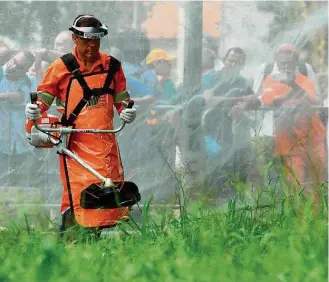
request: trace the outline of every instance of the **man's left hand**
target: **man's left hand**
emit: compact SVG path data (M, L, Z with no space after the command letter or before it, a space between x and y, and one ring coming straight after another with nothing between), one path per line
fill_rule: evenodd
M121 120L122 120L127 123L129 124L133 122L136 117L136 108L134 107L132 108L125 108L125 109L121 111L120 116Z

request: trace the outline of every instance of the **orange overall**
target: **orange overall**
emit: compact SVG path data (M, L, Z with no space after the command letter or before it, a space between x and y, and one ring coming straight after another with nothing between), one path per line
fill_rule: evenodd
M286 169L286 176L289 183L295 184L298 182L308 192L317 192L317 185L324 181L325 134L325 128L317 112L306 113L309 111L300 109L298 114L291 116L293 120L286 119L280 127L275 119L275 153L283 158ZM265 79L263 86L261 100L266 105L273 105L276 99L289 94L292 90L292 88L278 81L273 80L271 75ZM309 99L315 101L316 97L314 83L307 77L300 74L295 74L295 83L304 90ZM282 106L282 111L287 106L297 105L301 98L293 100L287 100ZM292 126L287 125L291 122Z
M85 227L102 227L115 225L119 220L128 215L128 208L108 209L85 209L80 206L81 192L91 184L100 182L101 181L75 161L69 157L60 155L60 172L63 188L61 211L63 214L70 206L68 187L71 191L75 218L78 224ZM69 136L67 144L69 150L85 161L93 168L105 177L109 177L115 182L123 181L123 169L121 163L118 146L116 140L115 134L106 134L74 133ZM59 112L63 113L66 107L68 117L83 96L83 92L79 83L68 70L61 59L57 59L50 66L46 72L43 79L37 90L43 92L38 101L42 103L40 107L42 112L46 111L50 105L51 98L55 96L57 107ZM120 103L113 103L113 95L101 95L90 99L87 105L83 108L75 122L75 128L102 129L113 129L113 125L114 105L119 114L124 106ZM88 72L83 63L76 57L76 49L73 53L80 67L80 71L84 78L90 88L102 88L104 84L107 74L111 57L103 53L99 53L99 60L96 61ZM110 87L116 94L126 90L126 80L121 65L119 71L115 73Z

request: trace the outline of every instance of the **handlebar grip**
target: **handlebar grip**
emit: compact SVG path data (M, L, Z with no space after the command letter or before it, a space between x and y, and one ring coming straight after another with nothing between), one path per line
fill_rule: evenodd
M33 91L34 92L30 92L30 95L31 103L34 104L36 103L38 99L38 95L37 92Z
M127 106L127 108L131 108L130 109L134 106L134 101L132 100L130 100Z

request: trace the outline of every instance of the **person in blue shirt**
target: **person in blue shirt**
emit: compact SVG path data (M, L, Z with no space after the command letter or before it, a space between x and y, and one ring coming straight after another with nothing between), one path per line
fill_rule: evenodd
M203 90L202 94L208 107L213 109L212 113L208 122L206 122L211 130L209 131L210 135L209 138L213 137L218 141L225 151L231 150L233 137L232 126L233 121L230 115L230 108L239 101L244 99L245 96L252 95L253 93L252 89L247 79L239 73L245 65L246 57L245 53L240 47L235 47L228 50L224 58L224 67L219 71L212 74L211 81L209 81L203 85Z
M222 69L216 72L211 81L208 85L204 85L204 91L202 95L205 101L206 106L209 110L203 121L205 134L205 142L208 155L213 156L218 155L218 159L225 163L224 167L231 173L237 173L242 181L247 179L250 154L250 148L248 124L248 120L234 120L231 115L231 110L234 105L254 94L249 80L241 74L246 62L246 53L240 47L233 47L228 50L223 60L224 65ZM215 169L214 174L219 174Z
M121 61L127 81L127 88L135 102L136 105L142 107L155 103L155 96L158 86L158 80L156 74L151 70L146 67L143 63L150 50L150 43L149 39L145 33L134 29L127 29L119 33L117 37L113 38L111 53ZM132 79L138 80L147 90L148 88L147 95L142 95L140 90L144 87L139 86L139 94L134 93L128 86L132 83L135 91L136 89L137 82Z
M247 143L249 131L243 136L245 142L238 142L237 131L245 132L245 128L241 126L247 122L236 122L230 115L231 110L234 105L254 94L253 93L251 86L246 78L241 74L246 62L246 53L240 47L233 47L228 50L223 60L224 66L220 71L213 71L213 64L210 58L206 61L206 56L203 59L203 75L199 95L195 95L186 105L184 115L182 119L186 124L195 130L202 127L202 133L204 136L203 143L199 146L204 148L209 161L210 168L207 177L209 177L209 185L212 185L213 180L224 171L235 172L239 171L242 180L246 179L247 169L237 169L238 165L246 163L250 150ZM212 54L205 49L203 53L210 56ZM239 156L246 156L244 159ZM244 135L240 132L239 136Z
M151 96L153 97L154 95L146 86L137 79L133 77L128 77L126 78L127 84L127 88L130 93L134 99L134 100L140 98L147 96Z
M30 99L30 92L36 90L37 83L35 78L26 74L34 61L34 57L32 53L28 51L20 51L9 59L9 61L0 68L0 119L2 123L2 133L0 136L0 163L2 170L2 184L13 186L17 185L22 186L28 185L29 174L32 163L28 162L33 154L29 145L28 147L25 139L25 112L24 114L25 105Z

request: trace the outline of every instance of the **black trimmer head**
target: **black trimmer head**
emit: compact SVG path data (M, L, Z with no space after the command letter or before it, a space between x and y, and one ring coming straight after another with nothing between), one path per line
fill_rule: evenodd
M116 183L116 187L101 187L100 184L93 184L83 190L81 195L80 206L85 209L109 209L133 206L141 200L141 196L137 186L134 182L125 181L120 183Z

